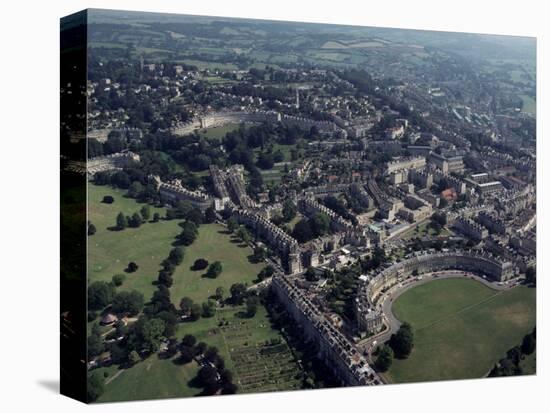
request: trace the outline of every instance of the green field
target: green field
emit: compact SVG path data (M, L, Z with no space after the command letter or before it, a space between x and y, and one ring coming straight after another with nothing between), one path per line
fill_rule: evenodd
M136 262L140 268L132 274L126 274L126 279L120 289L134 289L143 293L146 300L151 297L156 287L151 283L157 279L160 264L168 255L176 236L181 230L176 221L160 221L156 223L146 223L138 228L128 228L122 231L113 231L107 228L114 226L117 214L122 211L125 215L130 215L140 210L144 204L137 203L134 199L126 198L123 191L106 186L100 186L88 184L88 219L97 227L97 232L93 235L88 237L88 273L89 281L110 281L114 274L124 274L124 270L130 261ZM111 195L116 201L112 204L106 204L101 202L105 195ZM164 218L165 209L151 207L151 215L157 211Z
M536 114L536 101L531 97L527 95L520 95L520 97L523 101L523 112L534 114Z
M171 288L171 298L177 306L182 297L187 296L199 303L205 301L213 294L218 286L222 286L227 293L231 285L239 282L251 284L263 267L263 264L251 264L248 259L252 252L251 248L243 245L227 233L226 227L217 224L200 225L199 235L192 245L185 248L185 257L183 261L177 268L173 276L175 282ZM197 258L204 258L210 263L217 261L222 262L223 272L215 279L203 277L206 271L194 271L190 269Z
M106 378L105 391L96 402L108 402L175 397L185 397L197 395L201 392L200 388L191 386L189 382L195 377L199 366L194 362L182 366L174 363L171 359L160 359L156 353L147 359L126 370L120 370L115 366L97 369L97 373L102 374L107 370L110 376Z
M404 360L395 360L386 376L390 382L405 382L476 378L484 376L509 349L521 342L523 336L531 330L535 324L536 304L536 290L522 286L502 292L495 291L474 280L468 279L442 279L420 285L405 292L394 303L393 310L397 318L412 325L414 333L414 348L410 356Z
M209 139L215 139L219 140L223 138L228 133L239 129L240 125L241 124L236 123L232 124L228 124L223 126L217 127L208 128L200 130L199 134Z

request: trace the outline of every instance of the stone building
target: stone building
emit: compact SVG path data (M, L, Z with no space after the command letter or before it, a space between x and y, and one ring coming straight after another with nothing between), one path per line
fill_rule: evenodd
M457 250L453 251L430 253L417 253L403 260L376 271L372 274L364 278L364 282L359 288L355 304L355 311L358 331L373 334L377 333L381 327L380 320L376 317L382 316L378 301L380 294L413 274L413 272L424 273L448 270L461 270L483 275L495 281L506 281L514 276L514 268L511 262L502 260L485 252Z
M254 231L255 235L263 240L273 249L279 253L283 265L288 273L293 274L297 273L301 271L300 251L298 241L289 235L266 218L261 215L251 211L242 209L234 209L231 214L239 223L248 227Z
M282 276L274 276L271 287L280 301L286 308L288 312L302 328L305 340L313 340L319 349L318 356L332 372L334 376L345 386L375 385L380 384L381 380L358 349L345 337L308 297L306 293L292 283L288 277Z
M153 178L157 186L162 202L171 204L175 204L179 201L188 201L198 208L203 212L210 207L214 207L214 199L208 195L200 191L192 191L182 186L181 181L177 179L169 182L162 182L158 176L153 177Z
M481 225L475 222L474 220L461 217L455 220L453 224L453 228L457 230L464 235L469 238L475 241L480 241L488 237L489 233L487 229Z
M86 164L86 172L91 176L98 172L114 170L120 170L128 167L131 162L140 162L140 156L130 151L125 151L103 156L89 159Z

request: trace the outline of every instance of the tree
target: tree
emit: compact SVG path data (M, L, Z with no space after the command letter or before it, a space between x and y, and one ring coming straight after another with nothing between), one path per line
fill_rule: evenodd
M216 278L221 274L222 270L222 266L221 262L217 261L216 261L211 264L210 265L207 272L207 276L210 278Z
M219 351L217 347L213 346L209 346L204 352L204 359L209 363L215 364L218 362L219 356Z
M116 227L118 230L122 230L126 228L128 226L128 222L126 216L121 212L118 213L116 220Z
M160 214L157 212L156 211L153 215L153 222L155 222L155 223L160 221Z
M90 236L95 234L96 232L96 226L95 228L94 224L90 223L88 226L88 235Z
M268 265L262 269L258 275L258 279L261 281L272 276L274 274L275 270L273 266L272 265Z
M216 299L221 301L225 292L224 288L220 286L221 287L217 287L215 291L215 295Z
M198 372L197 377L202 385L208 393L215 393L219 386L217 369L211 366L207 365L202 367Z
M147 319L141 316L136 323L132 324L128 339L128 349L139 351L144 350L152 353L158 351L161 341L164 337L165 324L163 320L157 318Z
M104 382L102 377L97 373L93 373L89 375L87 382L87 400L90 402L94 401L102 395L104 391Z
M234 283L230 288L231 300L234 304L238 305L242 304L246 295L246 287L244 284L240 283Z
M249 243L251 238L251 236L248 230L244 226L240 226L238 230L236 236L244 243Z
M259 306L260 302L258 297L254 295L250 296L246 299L246 309L247 307L246 313L248 317L252 317L256 314L258 306Z
M314 238L314 234L311 226L309 220L305 219L302 219L295 225L293 230L292 235L299 243L304 243Z
M139 266L134 262L130 262L128 265L127 270L128 273L132 273L138 270Z
M393 353L392 349L388 346L384 345L380 351L376 360L375 365L378 371L383 372L387 371L391 365L393 361Z
M142 217L138 212L135 212L128 220L128 226L133 228L137 228L140 227L143 222Z
M147 222L150 218L150 208L148 205L144 205L141 209L140 211L141 217L142 217L144 222Z
M313 267L309 267L306 271L305 273L305 277L307 281L314 282L319 281L319 278L314 268Z
M165 322L165 328L163 336L167 338L171 338L175 336L177 330L178 320L177 316L173 312L164 310L166 311L161 311L155 315L155 316Z
M143 185L139 182L138 181L134 181L130 186L129 190L128 191L128 195L133 198L137 198L140 196L144 189Z
M112 278L112 283L117 287L121 286L123 283L126 277L124 274L115 274Z
M191 312L192 307L194 303L192 299L188 297L183 297L180 301L179 307L183 315L189 316Z
M114 203L114 199L113 197L109 195L105 195L103 198L102 202L106 204L110 204Z
M266 259L267 253L266 249L261 246L258 246L254 248L253 256L252 257L252 261L257 263L262 261Z
M192 361L195 355L195 353L194 349L190 346L182 345L180 348L180 355L178 359L178 361L182 363L182 364L186 364Z
M526 281L531 284L536 284L536 271L535 267L531 266L527 268L526 273Z
M311 220L311 227L314 235L318 237L323 235L327 233L329 229L330 225L330 218L324 213L315 213Z
M196 224L190 221L186 221L183 225L183 229L178 238L182 244L188 246L192 244L196 238L198 234L198 230Z
M106 307L112 301L114 293L114 288L111 284L104 282L100 281L96 281L91 284L88 288L88 307L92 310L100 310Z
M215 312L215 304L216 303L211 300L207 300L209 301L203 303L202 306L202 316L205 318L209 318L214 316Z
M200 258L196 260L195 261L191 269L196 271L199 270L203 270L207 268L209 264L207 260L202 258Z
M158 284L164 285L165 286L169 288L173 285L173 278L171 272L165 270L161 270L159 273L157 280Z
M290 221L296 216L297 210L296 204L290 200L286 200L283 204L282 213L283 217L286 222Z
M194 347L196 343L196 339L194 336L190 334L186 334L182 339L181 344L182 346L193 347Z
M227 226L229 231L233 233L234 232L239 228L239 225L235 217L230 217L227 222Z
M104 350L104 345L102 340L100 336L96 334L92 334L88 337L87 342L87 346L88 356L91 358L95 357L101 354Z
M199 355L203 354L206 350L207 348L207 344L203 342L199 342L195 347L196 354Z
M411 326L407 323L403 323L397 332L391 336L389 343L394 353L397 358L407 358L412 350L413 346L413 334Z
M132 366L136 364L140 361L141 361L141 357L139 355L137 351L134 350L130 352L128 358L129 364Z
M214 208L210 207L206 209L205 214L205 222L208 223L213 223L216 221L217 217Z
M521 350L524 354L528 355L532 354L535 350L536 346L536 342L535 337L531 334L527 334L522 341Z
M135 315L139 313L143 308L144 304L144 298L142 294L137 291L133 290L131 291L122 291L116 294L113 299L112 308L115 313L126 313L129 315Z
M180 265L183 260L184 256L184 252L183 248L179 247L175 247L170 251L169 255L168 260L175 265Z

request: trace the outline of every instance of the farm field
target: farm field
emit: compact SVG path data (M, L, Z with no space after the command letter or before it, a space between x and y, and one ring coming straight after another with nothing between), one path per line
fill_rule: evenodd
M168 255L175 237L181 230L176 221L160 221L156 223L146 223L137 228L127 228L122 231L115 231L108 229L115 225L116 217L119 212L129 215L139 211L143 205L130 198L124 196L124 191L106 186L99 186L89 183L88 188L88 218L97 229L96 233L88 238L89 253L88 258L88 273L89 281L111 281L113 274L125 274L124 270L130 261L136 262L139 267L137 271L126 275L126 279L120 289L136 290L142 293L146 300L151 297L156 287L151 283L157 279L160 264ZM112 195L115 201L111 204L101 203L104 195ZM150 207L152 216L156 211L164 218L165 209Z
M173 276L174 282L171 288L172 300L176 306L183 297L187 296L200 303L205 301L214 294L217 287L222 286L227 293L231 285L238 282L251 284L263 267L261 263L251 263L247 257L252 254L252 249L230 235L224 226L217 224L206 224L200 226L198 236L191 246L185 247L185 256L183 262L177 267ZM204 258L210 263L217 261L221 262L223 269L222 273L215 279L204 277L206 270L200 271L194 271L190 269L197 258Z
M474 280L468 279L445 279L434 281L412 288L396 299L392 309L399 320L408 322L412 325L414 333L414 347L410 356L404 360L395 359L386 377L392 382L400 383L405 382L476 378L484 376L504 354L507 350L521 342L523 336L531 330L535 324L536 298L536 289L521 286L507 291L495 291Z

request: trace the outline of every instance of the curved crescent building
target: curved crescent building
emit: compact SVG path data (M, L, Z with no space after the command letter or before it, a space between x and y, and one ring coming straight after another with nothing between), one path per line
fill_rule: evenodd
M495 281L504 281L513 277L514 271L512 263L501 260L487 253L460 250L456 251L418 254L376 272L366 280L360 288L356 299L355 308L359 333L375 334L382 328L382 312L377 303L380 293L386 290L407 277L411 276L413 272L423 273L447 270L462 270L484 275Z

